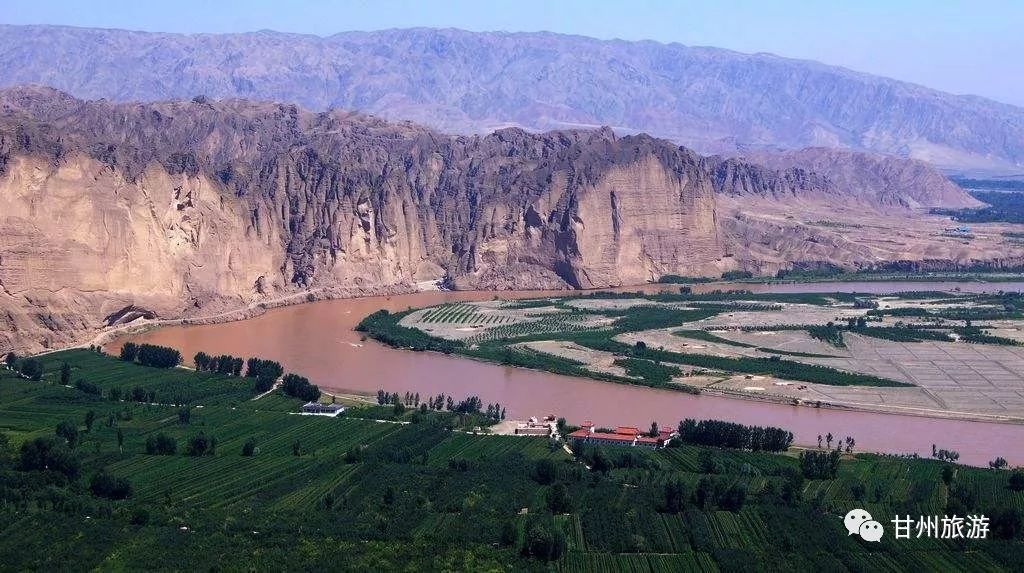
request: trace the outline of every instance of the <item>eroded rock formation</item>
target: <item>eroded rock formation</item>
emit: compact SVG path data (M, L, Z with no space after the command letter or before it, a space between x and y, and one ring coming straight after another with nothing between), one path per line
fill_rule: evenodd
M314 113L289 105L232 100L121 104L81 101L44 87L0 91L0 325L0 353L12 346L29 350L74 340L99 327L144 316L173 317L203 315L276 301L294 295L338 296L412 290L417 282L446 279L460 289L589 288L643 283L667 274L714 276L739 267L771 272L794 261L824 259L857 266L890 256L850 240L830 239L787 218L764 219L762 210L743 212L748 201L842 203L862 212L872 205L855 197L846 202L828 177L796 166L777 171L736 160L709 159L665 141L643 135L618 137L609 129L533 134L509 128L484 136L448 136L407 122L389 123L373 117L337 111ZM930 248L929 259L960 256Z

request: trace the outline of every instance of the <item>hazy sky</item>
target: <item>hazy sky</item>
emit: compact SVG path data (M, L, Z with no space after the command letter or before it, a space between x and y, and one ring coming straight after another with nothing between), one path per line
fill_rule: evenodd
M618 2L595 0L468 0L436 1L354 0L347 2L307 0L280 1L240 0L179 0L151 2L140 0L75 1L3 0L0 22L15 24L41 23L173 32L238 32L264 29L325 35L341 31L410 27L456 27L470 30L549 31L606 38L643 39L722 47L744 52L769 52L788 57L806 58L909 81L960 94L971 93L1024 107L1024 1L1001 0L894 0L800 1L790 0L682 2L637 0Z

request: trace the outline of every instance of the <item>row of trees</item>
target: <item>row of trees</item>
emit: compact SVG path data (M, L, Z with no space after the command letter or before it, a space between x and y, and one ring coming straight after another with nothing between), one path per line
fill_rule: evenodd
M278 362L253 357L247 360L246 376L255 379L255 392L262 393L271 389L278 378L280 378L284 372L282 365Z
M939 448L934 444L932 444L932 457L943 461L952 462L957 462L960 456L958 451Z
M441 411L442 410L453 410L455 406L453 398L442 393L436 396L432 396L422 402L419 393L405 392L403 396L395 392L394 394L381 389L377 392L377 401L378 405L400 405L412 408L418 408L422 405L431 410Z
M195 355L193 360L197 371L206 371L231 376L240 376L245 363L245 359L225 354L215 356L211 356L204 352L199 352Z
M743 506L747 497L746 487L740 483L729 484L727 480L704 477L698 483L695 489L691 491L686 481L676 479L668 481L664 487L664 496L660 511L667 513L679 513L686 509L689 504L705 509L713 507L737 513Z
M841 452L845 449L846 453L851 454L856 443L853 437L848 436L840 440L836 440L836 450ZM832 433L828 432L824 437L820 433L817 437L818 448L823 448L823 438L825 443L824 447L827 449L832 449L832 443L835 439Z
M444 394L429 397L426 401L421 402L419 393L406 392L402 395L379 389L377 395L377 403L382 406L389 405L395 406L397 414L403 412L406 407L413 408L418 408L423 411L432 410L439 411L446 410L461 414L480 414L494 420L505 420L506 410L499 403L487 404L486 409L481 399L477 396L470 396L456 403L451 397Z
M245 376L255 379L254 389L255 393L262 393L271 389L276 381L281 377L284 372L282 365L276 361L253 357L246 360L242 358L225 354L213 356L201 351L196 354L193 359L197 371L205 371L230 376L241 376L244 368Z
M401 397L396 393L388 393L382 389L377 392L377 401L378 405L383 405L394 404L399 402L405 406L418 408L420 405L420 393L405 392Z
M182 359L180 352L173 348L149 344L138 344L130 342L126 342L121 348L120 359L126 362L137 362L142 365L159 368L172 368L177 366L181 363Z
M308 402L314 402L319 400L321 393L320 389L315 385L311 384L307 378L291 373L283 377L282 384L282 388L285 393L290 396L296 397Z
M44 371L42 363L38 359L30 358L20 359L15 353L11 352L6 355L5 360L5 365L10 369L33 381L38 381L42 378Z
M784 451L789 448L793 440L793 434L780 428L774 427L748 426L741 424L717 420L706 420L698 421L688 418L679 423L678 429L680 442L709 446L772 452Z
M150 455L175 455L178 450L177 442L174 438L163 433L158 433L157 435L148 437L146 441L146 453ZM186 453L191 456L198 457L215 454L217 442L215 438L200 431L200 433L190 438L186 447Z

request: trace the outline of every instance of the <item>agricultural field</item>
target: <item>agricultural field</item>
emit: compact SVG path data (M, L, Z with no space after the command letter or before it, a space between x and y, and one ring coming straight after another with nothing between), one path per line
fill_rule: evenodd
M1019 570L1024 556L1024 472L964 467L940 461L844 453L831 476L805 477L799 451L768 453L677 443L660 450L587 446L570 454L553 439L471 433L481 422L472 415L423 407L353 405L339 417L297 415L300 401L275 391L255 400L254 380L173 368L151 368L84 350L42 355L43 374L35 381L0 366L0 568L14 570L180 570L187 569L537 571L719 571L912 569L922 563L935 570ZM848 536L841 518L851 507L864 507L884 523L897 514L985 513L994 520L988 540L952 541L884 538L875 544ZM112 388L150 387L152 402L124 402ZM157 436L177 444L171 452L150 450ZM216 442L201 452L192 447L199 434ZM81 379L93 385L60 384L64 363L72 381Z
M380 340L413 349L439 349L476 358L559 373L690 392L709 392L820 406L842 406L928 415L972 416L989 420L1024 421L1024 298L1018 293L971 294L926 291L884 295L854 295L846 293L756 294L740 291L694 294L684 291L679 294L602 293L511 302L493 301L441 305L380 319L365 331ZM438 316L457 326L437 327Z
M419 329L438 337L459 341L470 346L492 341L538 334L568 332L583 332L596 329L611 321L602 321L594 314L574 311L568 308L559 308L519 303L487 302L446 304L410 313L403 317L400 325Z

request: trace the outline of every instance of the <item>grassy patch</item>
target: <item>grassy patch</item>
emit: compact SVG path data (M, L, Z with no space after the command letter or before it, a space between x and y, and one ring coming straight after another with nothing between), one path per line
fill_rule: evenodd
M677 376L681 374L681 370L675 366L668 366L654 362L650 360L634 358L619 358L614 361L615 364L624 368L629 376L642 378L651 385L656 386L661 386L670 383L673 376Z
M672 333L673 335L702 341L716 343L745 348L756 348L755 345L734 341L703 330L679 330Z
M845 343L843 339L842 330L834 325L828 325L824 326L814 326L806 328L806 332L813 338L820 340L838 348L845 348Z

